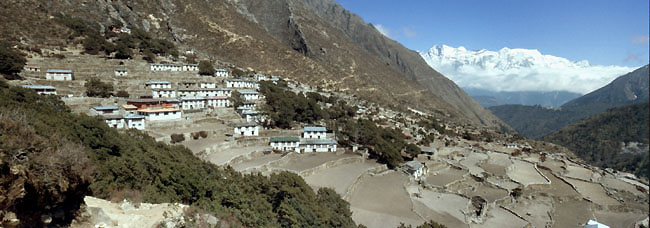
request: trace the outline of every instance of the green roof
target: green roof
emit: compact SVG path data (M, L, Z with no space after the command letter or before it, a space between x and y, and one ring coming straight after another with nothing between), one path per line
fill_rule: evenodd
M272 142L299 142L299 138L297 137L273 137L269 140Z

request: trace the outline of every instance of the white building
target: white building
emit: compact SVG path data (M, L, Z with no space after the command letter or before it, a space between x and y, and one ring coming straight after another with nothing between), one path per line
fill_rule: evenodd
M180 71L182 70L181 66L176 65L172 64L151 64L150 66L150 70L153 71Z
M199 110L205 108L206 98L202 97L182 97L181 100L181 108L184 110Z
M215 76L218 77L228 77L229 75L229 71L226 69L216 69L215 72Z
M228 97L222 96L214 96L212 97L206 97L206 102L208 107L229 107L230 105L230 101Z
M585 228L608 228L610 227L606 225L593 220L589 220L585 226Z
M91 115L115 115L119 114L119 110L117 106L96 106L91 109L90 112Z
M263 112L255 110L243 110L241 114L243 118L245 118L247 122L261 122L265 120L265 117Z
M160 88L158 89L152 89L152 98L175 98L176 96L176 90L169 88Z
M145 82L146 87L153 89L161 89L165 88L170 89L171 87L171 83L167 81L150 81L146 83Z
M300 143L300 141L298 137L272 137L270 140L270 145L274 150L289 151L296 151L298 147L299 149Z
M126 69L121 68L118 68L114 69L114 72L115 76L128 76L128 70Z
M221 88L217 89L217 96L222 96L231 97L232 93L232 90L227 88Z
M199 83L199 88L216 88L216 82L208 82L204 81Z
M410 162L406 162L403 166L403 171L411 175L416 179L419 179L426 174L428 170L426 166L422 163L417 161L408 161Z
M308 139L310 140L305 140L300 143L300 151L303 152L335 152L337 148L337 143L335 140L319 139Z
M57 88L52 86L36 85L23 85L20 87L34 90L37 94L42 95L55 95L57 94L56 89Z
M268 80L268 77L266 75L262 74L255 74L254 77L255 80L259 81Z
M137 114L137 111L138 107L134 105L128 104L124 104L126 105L122 105L122 109L124 109L126 114Z
M46 80L52 80L65 81L74 80L74 76L72 71L70 70L66 70L48 69L46 73Z
M255 89L259 88L259 83L257 82L245 79L226 79L225 81L227 89L228 88L255 88Z
M325 127L317 126L306 126L304 128L302 137L306 139L325 139L326 137L326 129Z
M182 66L182 70L185 71L199 71L199 68L197 64L185 64Z
M140 115L144 116L146 120L151 121L161 121L172 120L181 119L181 115L182 113L180 109L174 108L154 108L152 109L141 109L137 111L139 115Z
M259 127L260 126L255 123L242 123L244 124L239 124L235 125L234 130L234 135L235 137L246 136L258 136L259 134Z
M259 94L257 91L251 90L240 90L239 92L240 94L246 101L257 100L259 99Z
M114 128L120 129L124 128L124 121L122 116L118 115L105 115L101 117L105 120L105 121L108 126Z
M23 71L30 72L41 72L41 68L36 66L25 65L23 69L25 70Z
M257 104L253 102L243 102L242 105L239 106L238 109L241 108L243 110L245 109L252 110L256 108Z
M124 126L127 128L132 128L140 130L144 130L145 128L145 116L134 114L126 114L124 117L124 122L125 120Z

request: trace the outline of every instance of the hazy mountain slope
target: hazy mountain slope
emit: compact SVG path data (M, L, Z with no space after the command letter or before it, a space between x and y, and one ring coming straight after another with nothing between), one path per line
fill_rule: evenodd
M565 127L558 131L550 134L542 138L543 140L567 147L577 155L594 165L605 167L609 167L621 170L635 173L636 175L648 177L648 156L649 130L648 126L649 120L649 108L647 100L645 103L638 104L610 109L606 111Z
M594 92L573 100L562 106L561 109L548 109L537 106L505 105L490 107L490 111L512 127L523 136L534 138L541 137L586 117L605 111L607 109L637 103L648 101L648 84L649 80L648 66L644 66L628 74L621 76L608 85ZM636 99L629 99L632 95L629 94L638 94Z
M484 105L480 101L479 103L485 107L494 106L504 104L538 105L549 107L559 107L568 101L580 97L581 94L565 91L523 91L511 92L503 91L497 92L484 89L472 88L462 88L472 97L478 101L477 97L491 97L497 102L488 103Z
M62 45L67 43L67 29L57 25L50 16L59 13L80 17L89 23L104 27L118 23L147 30L159 37L175 41L183 49L196 49L202 57L212 56L222 61L254 69L259 72L286 76L324 89L348 91L364 98L388 105L405 105L424 110L445 112L455 121L495 127L499 127L502 123L468 96L453 83L426 65L419 55L384 37L370 25L366 24L357 16L345 10L333 1L322 0L305 2L285 0L261 1L201 1L197 0L89 1L74 0L47 2L28 0L15 3L3 2L4 8L0 9L6 21L0 29L8 39L23 40L25 45ZM29 30L21 29L25 27L46 28ZM15 12L23 12L24 16Z

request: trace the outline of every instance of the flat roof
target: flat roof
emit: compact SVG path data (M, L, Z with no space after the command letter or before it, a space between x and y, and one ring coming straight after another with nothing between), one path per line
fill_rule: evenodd
M126 119L142 119L146 117L141 115L135 114L128 114L123 117Z
M178 99L166 98L141 98L139 99L131 99L127 100L127 102L138 103L178 103L179 101Z
M298 142L300 141L298 137L272 137L270 140L270 142Z
M326 131L326 128L321 126L307 126L302 130L307 131L313 131L322 132Z
M300 144L315 145L333 145L337 144L337 141L333 140L323 139L315 139L313 140L305 140Z
M123 119L123 117L119 115L102 115L100 116L104 119Z
M48 68L47 73L72 73L72 70L67 70L53 69L49 69Z
M93 107L93 109L98 110L116 110L119 108L116 106L95 106L97 107Z
M56 87L52 86L40 85L21 85L21 87L31 89L52 89L56 90Z
M242 114L247 115L262 114L262 112L260 111L255 110L251 110L247 109L248 110L244 110L242 113Z
M226 71L226 72L229 70L225 69L215 69L215 71L218 71L222 72Z
M206 99L213 100L220 100L227 99L230 97L224 96L215 96L211 97L206 97Z
M127 69L121 68L116 68L115 71L127 71Z
M146 84L170 84L170 82L168 81L148 81L150 82L146 82Z
M180 111L180 109L174 108L160 108L156 109L141 109L136 111L140 112L149 113L166 112L171 112Z
M258 126L258 124L253 122L246 122L244 123L239 123L235 124L235 127L245 127L254 126Z
M256 91L252 90L242 90L238 91L240 94L260 94Z
M136 109L138 108L134 105L126 104L121 106L126 110L131 110Z
M181 100L204 100L207 98L203 97L191 97L187 96L189 97L181 97Z

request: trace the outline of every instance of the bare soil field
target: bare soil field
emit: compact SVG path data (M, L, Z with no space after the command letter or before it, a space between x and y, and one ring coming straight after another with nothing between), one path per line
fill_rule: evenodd
M555 177L550 171L544 170L540 171L547 177L548 177L552 184L544 185L533 185L529 187L535 191L540 192L544 192L550 195L558 197L577 197L580 195L573 188L562 180Z
M525 186L532 184L539 184L548 183L547 180L536 171L533 164L526 162L518 160L513 160L513 165L507 168L507 174L512 180L521 184Z
M488 211L488 216L485 221L481 224L470 224L472 228L476 227L477 228L492 228L496 227L501 228L522 228L529 224L525 221L506 210L500 207L492 210Z
M602 177L599 181L601 183L605 186L609 188L618 190L619 191L626 191L636 195L640 195L645 194L637 189L635 186L624 181L618 179L612 176L604 176L606 177Z
M589 219L593 219L591 208L591 204L585 200L580 199L576 200L570 200L559 202L555 204L555 209L553 212L554 223L552 227L557 228L580 227L586 223Z
M473 189L471 190L473 191L462 191L462 194L468 196L468 197L479 196L483 197L488 203L494 202L507 196L508 196L508 192L506 190L495 188L490 187L483 185L479 185Z
M419 205L415 207L416 212L422 216L429 219L430 218L449 227L468 227L465 223L465 214L468 210L469 199L455 194L443 193L426 190L422 190L420 193L422 197L412 197L413 205Z
M471 153L464 159L460 161L460 165L461 165L467 168L472 175L481 176L484 171L483 169L476 165L480 162L488 159L488 156L482 153Z
M305 177L305 181L311 186L316 188L323 187L328 187L332 188L343 197L345 197L351 187L362 174L366 173L368 169L369 169L381 166L373 161L368 161L361 163L354 163L346 164L330 168Z
M455 181L463 178L463 175L467 174L467 170L461 170L451 167L446 168L435 173L430 174L426 179L425 182L433 185L442 187Z
M535 195L532 200L520 200L514 205L508 208L515 212L531 223L532 227L549 227L551 224L551 219L549 215L553 209L553 200L551 197L547 197Z
M360 181L357 187L351 194L350 199L351 209L353 212L352 218L358 223L363 224L369 227L397 227L402 222L416 226L424 222L412 209L413 208L410 197L403 185L409 181L407 176L399 172L393 171L389 171L385 174L372 176L364 176Z
M597 204L604 206L613 206L620 205L620 203L614 199L607 195L604 189L599 184L568 178L563 178L568 182L575 186L578 192L584 197L588 199Z
M351 154L344 154L338 155L334 153L326 152L314 152L310 153L297 154L299 156L293 157L288 163L275 167L277 168L281 168L300 172L323 164L327 162L349 157L356 157L359 155Z
M611 227L634 227L635 222L642 220L649 216L646 214L640 214L622 213L607 211L594 211L594 215L599 222L606 224Z
M268 146L250 146L246 147L231 148L227 150L223 150L215 152L207 153L207 160L215 164L220 165L224 165L228 163L233 159L237 157L255 152L259 152L269 148Z
M238 162L230 165L237 171L244 171L247 169L256 168L264 165L270 162L275 161L281 158L282 154L271 153L273 154L268 154L240 162Z
M566 171L564 174L564 176L582 180L587 181L591 181L592 176L593 172L591 170L584 168L580 166L573 165L570 165L566 166Z

